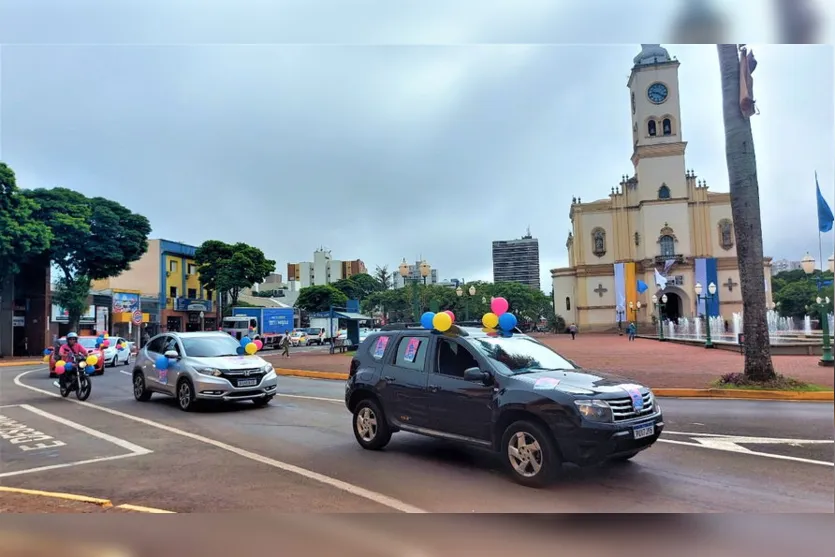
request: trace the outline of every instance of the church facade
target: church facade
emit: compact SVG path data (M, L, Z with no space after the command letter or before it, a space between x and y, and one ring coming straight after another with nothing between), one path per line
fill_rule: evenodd
M733 313L743 311L734 232L729 193L710 193L707 183L686 167L678 76L679 63L661 45L642 45L642 51L636 56L628 84L632 127L634 175L623 177L607 198L587 203L575 197L570 208L571 229L566 244L570 266L551 270L555 312L585 331L612 330L620 321L651 325L656 314L651 301L652 295L667 295L667 303L661 312L662 319L692 318L696 315L721 315L730 322ZM716 295L710 300L697 300L695 284L701 283L705 295L711 282L716 285ZM765 258L764 263L768 301L771 305L770 258Z

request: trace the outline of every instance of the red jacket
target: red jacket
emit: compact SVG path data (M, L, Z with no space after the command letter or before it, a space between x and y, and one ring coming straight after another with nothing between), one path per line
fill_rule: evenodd
M76 342L72 348L69 343L66 343L61 346L59 350L59 357L65 361L74 361L74 355L80 354L86 356L89 354L85 347L78 342Z

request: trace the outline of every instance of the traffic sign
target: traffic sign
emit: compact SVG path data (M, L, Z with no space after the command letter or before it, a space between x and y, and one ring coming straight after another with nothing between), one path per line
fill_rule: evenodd
M132 317L132 322L137 325L140 325L142 322L142 318L143 316L141 310L137 310L133 312Z

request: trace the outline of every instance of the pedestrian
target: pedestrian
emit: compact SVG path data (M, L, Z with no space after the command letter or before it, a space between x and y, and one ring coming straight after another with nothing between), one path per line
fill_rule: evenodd
M634 322L632 322L628 325L627 329L628 339L630 341L634 341L636 334L636 326Z
M572 340L574 340L578 330L576 325L575 323L571 323L569 327L569 331L571 335Z
M291 343L290 342L290 332L286 332L282 340L281 345L283 349L282 356L288 358L290 357L290 351L289 353Z

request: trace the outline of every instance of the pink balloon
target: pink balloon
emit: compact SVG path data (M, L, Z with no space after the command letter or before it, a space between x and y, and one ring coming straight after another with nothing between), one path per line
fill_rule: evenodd
M492 300L491 305L491 309L493 313L499 316L507 312L509 308L509 303L505 298L501 297L497 297Z
M63 366L56 366L55 369L55 373L58 375L60 375L64 373L65 371L65 367Z
M261 350L263 346L263 342L259 339L256 339L254 342L255 345L258 350Z
M455 322L455 317L454 313L450 310L446 310L442 313L448 314L450 318L453 323Z
M109 344L109 340L105 339L102 343L101 346L105 348L109 347L110 343Z

